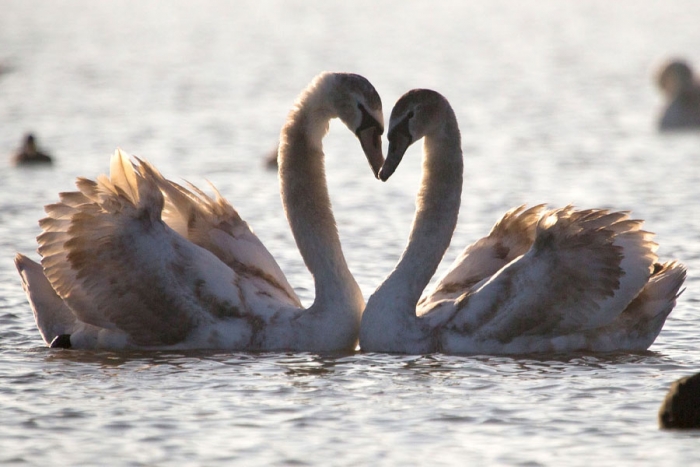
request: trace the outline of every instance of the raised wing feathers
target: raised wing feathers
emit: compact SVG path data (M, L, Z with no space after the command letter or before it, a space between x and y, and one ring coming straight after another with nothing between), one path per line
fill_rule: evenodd
M40 221L44 232L37 238L45 274L54 289L82 322L108 329L118 329L128 333L136 345L171 345L182 341L197 325L215 318L240 317L248 313L241 298L236 273L206 250L191 243L168 227L161 219L163 197L157 185L145 172L125 161L126 155L118 152L113 158L111 178L101 177L96 182L78 179L79 193L63 194L61 204L47 206L48 217Z
M534 240L536 226L546 205L540 204L527 209L524 205L509 210L493 227L489 235L468 246L459 256L445 275L437 284L432 292L420 300L419 305L430 308L430 303L434 303L440 300L457 298L487 278L491 276L514 259L527 252Z
M610 213L604 210L574 211L572 206L546 213L538 222L533 246L526 254L507 265L477 290L467 292L455 302L455 314L448 326L458 332L473 334L478 332L479 337L506 343L519 336L564 334L604 326L613 321L640 292L648 280L656 257L653 251L656 246L650 239L650 234L639 229L641 222L628 220L627 213Z
M152 165L139 160L140 168L154 180L165 196L164 221L177 232L193 243L211 252L240 276L252 283L252 287L292 306L300 307L301 303L274 258L233 207L223 198L215 187L211 186L215 194L213 198L192 184L187 188L166 179Z

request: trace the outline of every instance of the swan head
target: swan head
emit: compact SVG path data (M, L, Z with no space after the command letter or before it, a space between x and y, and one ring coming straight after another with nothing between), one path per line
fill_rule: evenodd
M325 73L321 75L323 80L332 82L331 103L337 116L358 138L367 159L376 178L384 162L381 138L384 131L382 104L379 95L371 83L365 78L359 75L350 73Z
M660 67L656 77L657 85L666 96L671 97L676 96L682 90L692 86L693 80L693 74L689 65L684 60L671 60Z
M437 130L437 126L441 123L440 113L450 109L449 103L443 96L435 91L424 89L414 89L403 95L397 102L391 112L388 135L389 147L386 160L379 173L379 178L385 182L395 171L409 146L425 136Z

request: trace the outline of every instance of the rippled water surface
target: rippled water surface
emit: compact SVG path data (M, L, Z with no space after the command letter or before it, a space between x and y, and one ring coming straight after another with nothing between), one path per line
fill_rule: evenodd
M59 161L51 170L22 170L0 163L0 464L97 465L689 465L700 462L699 434L658 431L655 413L671 380L700 370L698 301L700 258L700 134L659 135L653 126L661 101L650 78L654 66L667 55L683 55L700 67L700 3L689 1L474 2L122 1L117 2L6 0L0 5L0 149L7 157L29 129ZM55 201L57 192L71 189L75 176L94 176L107 171L110 154L117 146L151 160L170 178L215 183L271 250L307 305L312 299L312 283L297 252L281 210L276 174L263 168L264 156L275 147L279 129L297 93L321 70L354 71L370 79L383 97L386 118L396 98L413 87L430 87L443 93L453 104L462 128L466 183L459 225L442 270L466 244L485 234L496 219L511 206L545 202L632 210L657 235L662 259L678 258L689 267L687 288L654 345L644 354L477 357L196 352L121 353L52 351L43 347L11 259L20 251L34 256L42 206ZM411 148L397 174L386 184L374 181L352 134L335 123L326 141L329 184L345 252L367 298L398 259L411 220L420 167L420 147Z

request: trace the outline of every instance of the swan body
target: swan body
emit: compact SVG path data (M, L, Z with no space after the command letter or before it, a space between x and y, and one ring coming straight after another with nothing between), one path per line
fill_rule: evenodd
M369 299L361 322L360 345L363 351L420 354L434 352L462 354L516 354L541 352L640 350L648 348L657 336L673 307L685 278L685 267L676 261L658 264L652 234L641 229L642 222L630 219L628 213L599 209L577 210L570 206L547 210L544 205L513 208L498 221L488 236L467 247L432 291L421 297L449 244L456 225L461 196L463 167L460 134L454 113L445 97L431 90L414 90L403 96L394 107L389 125L389 151L379 175L384 181L393 173L410 144L424 137L423 174L417 200L417 209L406 248L395 268Z
M117 151L111 160L110 175L93 180L78 178L76 192L62 193L58 203L46 206L47 217L40 221L39 250L41 265L20 254L15 261L44 342L56 347L91 348L143 348L147 349L216 348L248 350L346 351L355 350L364 300L343 256L325 181L322 144L330 119L339 117L358 137L376 176L383 161L381 138L383 123L380 98L370 83L356 74L322 73L302 92L281 132L280 175L283 204L300 252L315 280L316 300L305 310L275 260L236 211L216 190L214 198L193 186L183 187L164 178L152 165Z
M692 70L686 62L681 60L672 60L661 67L657 75L657 84L667 101L667 105L659 121L659 129L663 131L668 130L700 129L700 83L695 80Z

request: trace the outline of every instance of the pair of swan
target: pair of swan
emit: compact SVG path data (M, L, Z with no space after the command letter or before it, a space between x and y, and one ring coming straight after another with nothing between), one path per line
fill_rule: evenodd
M570 207L548 211L542 206L509 210L488 236L467 248L433 292L420 298L449 244L457 221L462 187L462 157L458 124L449 103L435 91L417 90L405 94L394 107L389 126L389 151L385 162L382 152L383 115L379 96L368 80L353 74L322 73L301 93L282 130L279 151L279 171L284 209L301 254L314 279L316 296L312 305L305 310L274 259L232 207L216 192L213 198L193 186L183 187L163 178L153 166L118 151L112 159L109 177L101 176L96 181L77 179L78 191L60 194L60 202L46 207L48 217L39 222L44 232L38 237L41 266L19 254L15 261L43 339L53 347L94 348L219 348L249 350L353 351L359 339L362 350L395 352L512 353L547 351L645 349L652 343L674 305L685 276L685 268L676 261L658 265L652 235L640 229L642 222L629 220L627 214L600 210L577 211ZM367 307L343 256L326 186L322 144L330 119L338 117L356 134L375 175L384 181L394 172L409 145L424 137L424 171L409 243L396 268L370 298Z
M663 131L671 130L700 129L700 83L694 77L692 69L685 61L676 59L662 65L657 73L656 80L657 84L667 101L667 105L659 121L659 129Z

